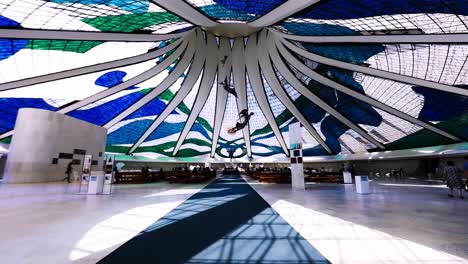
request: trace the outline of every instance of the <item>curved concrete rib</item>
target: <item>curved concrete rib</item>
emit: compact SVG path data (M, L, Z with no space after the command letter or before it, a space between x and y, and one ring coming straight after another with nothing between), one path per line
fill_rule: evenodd
M245 56L244 37L237 37L234 41L232 52L232 70L235 90L238 96L236 100L237 106L239 112L244 109L248 109L247 101L246 82L246 75ZM248 123L242 130L248 158L252 156L250 137L250 132L249 125Z
M65 114L80 108L94 102L104 98L112 95L118 92L149 79L154 76L158 74L165 69L171 65L181 54L185 49L189 40L184 40L181 45L177 48L175 52L159 64L137 76L111 88L105 90L84 99L61 109L56 112ZM14 134L14 130L11 130L0 135L0 139L5 138ZM118 122L113 123L113 121L122 119L126 117L126 115L120 119L116 117L107 124L114 124ZM118 116L118 117L122 115L128 111L128 109ZM109 129L109 127L103 126Z
M195 25L206 27L213 27L219 24L203 14L198 10L189 4L182 0L150 0L150 1L172 13L173 13Z
M113 61L82 67L48 74L0 84L0 91L2 91L24 87L52 81L54 81L69 78L87 74L102 71L130 65L147 61L158 57L178 47L185 38L183 37L170 44L155 51L131 57Z
M194 32L187 41L188 43L187 48L184 52L181 59L177 64L174 70L158 85L154 89L124 111L115 117L110 121L103 126L109 128L116 124L152 100L163 92L176 82L187 68L189 66L195 52L196 44L196 35Z
M468 89L460 88L444 84L434 82L404 75L389 72L385 71L344 62L333 59L327 58L307 51L297 46L285 39L279 38L282 43L292 51L299 55L309 59L316 62L335 67L343 69L362 73L381 78L388 79L409 84L430 88L442 91L468 96Z
M389 113L409 122L418 125L434 132L438 134L456 141L461 141L461 139L434 126L389 106L377 100L342 85L319 74L308 67L302 63L284 48L280 42L277 42L277 46L279 51L282 55L286 61L298 70L315 81L344 93L357 99ZM279 57L277 53L271 52L272 57ZM297 84L301 81L296 81L292 80Z
M195 56L192 65L191 65L187 76L184 80L180 89L161 113L157 117L144 133L129 150L128 153L132 153L145 141L174 110L185 98L189 93L192 89L199 78L203 68L205 61L207 53L204 37L202 33L198 31L197 36Z
M287 157L289 155L289 151L284 139L279 128L269 103L266 95L261 77L259 68L259 64L257 56L257 39L256 34L252 34L249 38L247 43L246 50L246 61L247 75L248 75L252 90L259 106L263 113L267 121L272 129L275 136L279 144L283 150Z
M229 40L227 37L221 37L220 40L219 47L217 51L218 65L218 80L216 96L216 106L213 130L212 144L210 157L214 158L219 137L226 106L228 95L228 93L223 87L220 83L226 79L230 84L231 72L231 50ZM225 64L220 63L227 55L227 59Z
M184 41L182 45L172 54L166 59L162 62L154 66L150 69L126 81L108 89L102 91L96 94L86 98L78 102L61 109L56 112L63 113L67 113L94 102L117 93L128 88L147 80L153 77L161 72L171 65L182 53L185 49L188 41Z
M458 33L454 34L418 34L396 35L361 35L339 36L303 36L284 33L274 29L269 29L269 31L282 38L300 42L313 43L382 43L412 44L410 43L419 44L417 43L426 44L456 44L454 43L464 44L468 43L468 34L462 34Z
M308 7L320 1L321 0L289 0L274 9L252 22L248 23L249 26L260 28L268 26L275 24Z
M193 105L189 116L173 151L173 156L175 156L179 150L191 129L196 119L199 115L209 96L212 89L216 74L217 66L217 56L206 56L205 66L199 90L196 98ZM217 49L217 45L216 40L214 35L207 33L207 50L211 51Z
M80 31L58 30L34 29L18 29L4 28L0 30L0 38L19 39L30 39L53 40L70 40L93 41L104 41L127 42L151 42L167 40L180 37L185 33L167 34L148 34L126 33L92 31Z
M324 101L308 89L294 76L281 59L276 49L276 40L272 34L270 34L268 42L268 48L269 52L272 57L274 64L283 77L287 80L289 84L293 86L296 90L325 111L357 133L364 138L381 149L385 149L382 143L378 141L370 135L363 129L336 110L335 108L329 105ZM288 54L284 54L285 56Z
M275 94L282 103L292 114L304 127L309 133L328 153L332 154L332 151L326 143L298 109L293 102L289 96L284 90L275 73L271 65L271 61L269 59L266 42L266 32L264 31L260 36L260 40L261 44L257 45L260 47L257 52L264 53L259 55L260 61L260 67L265 77L271 88Z
M14 134L14 130L10 130L10 131L4 133L0 135L0 139L3 139L13 135Z

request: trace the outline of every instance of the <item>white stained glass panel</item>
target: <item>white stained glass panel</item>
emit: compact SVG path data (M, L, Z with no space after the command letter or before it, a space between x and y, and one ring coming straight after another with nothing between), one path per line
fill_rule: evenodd
M5 0L0 3L0 15L8 18L20 23L22 27L28 28L45 29L76 30L83 31L100 31L130 32L150 27L156 34L160 30L166 32L178 29L180 22L184 22L181 18L160 8L146 0L122 1L111 1L94 3L89 1L75 0L53 0L49 1L33 0Z
M117 71L125 73L124 81L129 79L149 69L154 65L154 61L149 61L116 69L79 76L30 86L22 88L0 92L0 97L40 98L57 99L61 99L67 101L80 100L107 89L107 87L96 84L96 80L104 75L104 74Z
M130 57L146 53L151 48L159 43L142 42L144 43L116 42L106 42L95 46L86 52L82 53L75 52L56 50L28 49L24 48L16 53L0 62L0 83L8 82L23 79L82 67L102 63Z

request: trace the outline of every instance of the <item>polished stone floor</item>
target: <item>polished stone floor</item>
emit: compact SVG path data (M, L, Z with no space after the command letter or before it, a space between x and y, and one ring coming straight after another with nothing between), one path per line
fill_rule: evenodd
M330 264L330 262L289 224L243 179L239 175L232 174L221 176L185 201L180 205L100 261L99 264L156 263L234 264Z
M446 187L442 185L427 185L427 183L383 183L371 182L371 194L365 195L356 194L354 185L320 184L308 184L306 191L291 191L290 185L259 184L251 180L253 187L281 216L326 257L333 263L468 263L468 200L448 198Z
M371 182L372 193L368 195L357 195L352 185L315 184L308 185L306 191L292 191L288 185L261 184L249 181L253 188L294 228L329 260L334 263L468 263L468 200L448 199L444 186L440 185L384 183ZM94 263L175 208L206 185L180 185L161 183L142 185L117 186L111 196L95 196L77 195L77 185L60 184L30 184L8 185L0 183L0 263Z
M160 218L175 208L185 200L205 186L204 184L180 185L176 184L160 183L141 185L121 185L115 186L113 195L78 195L78 185L68 185L60 183L55 184L22 184L10 185L0 184L0 264L55 263L95 263Z

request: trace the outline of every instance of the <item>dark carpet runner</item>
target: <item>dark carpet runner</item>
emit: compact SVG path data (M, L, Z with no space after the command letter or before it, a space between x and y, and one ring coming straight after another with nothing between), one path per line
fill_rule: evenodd
M215 180L155 223L102 259L99 263L159 263L163 264L180 263L234 263L238 264L257 263L279 263L283 264L318 263L330 263L280 216L252 187L240 177L236 175L229 175Z

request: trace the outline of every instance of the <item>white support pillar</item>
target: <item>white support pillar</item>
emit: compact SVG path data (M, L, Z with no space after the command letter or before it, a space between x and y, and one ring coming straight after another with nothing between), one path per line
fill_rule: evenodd
M293 189L304 190L305 188L304 170L303 165L302 146L301 131L301 127L300 123L296 122L291 124L288 126L289 132L290 149L291 173L291 181Z

